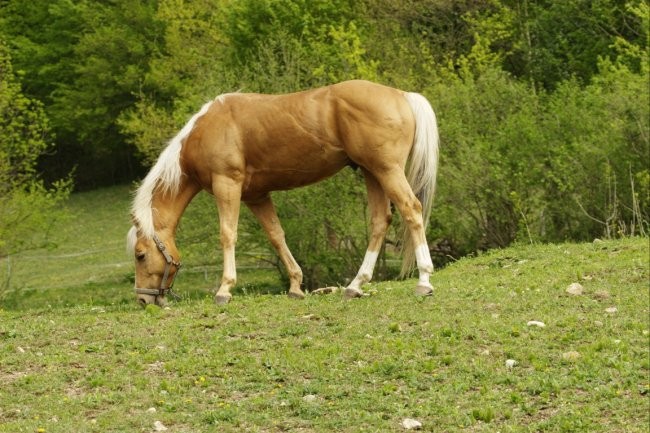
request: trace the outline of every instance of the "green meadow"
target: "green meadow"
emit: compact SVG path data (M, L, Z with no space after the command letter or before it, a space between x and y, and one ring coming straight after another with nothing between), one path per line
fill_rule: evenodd
M239 285L231 304L221 308L213 304L211 290L220 273L216 258L189 258L175 286L182 299L164 308L139 308L133 296L133 265L124 248L124 236L129 227L127 186L73 195L68 204L71 217L50 228L49 247L25 252L0 260L0 432L405 432L404 419L418 420L422 432L647 432L650 420L649 379L649 239L633 238L578 244L521 244L458 261L432 274L435 295L425 298L413 297L414 280L374 282L367 287L368 297L347 302L338 294L308 297L302 302L286 297L274 271L243 259ZM566 292L573 282L581 285L580 295Z

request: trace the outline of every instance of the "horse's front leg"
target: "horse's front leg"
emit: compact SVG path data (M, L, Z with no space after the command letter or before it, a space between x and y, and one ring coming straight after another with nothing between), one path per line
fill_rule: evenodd
M300 299L304 298L304 294L300 287L302 282L303 274L298 264L292 255L286 243L285 234L282 228L275 209L270 197L266 197L255 202L246 203L258 220L266 232L271 243L276 250L287 271L289 276L290 284L288 295L293 298Z
M218 304L226 304L231 300L232 296L230 292L236 283L235 247L237 239L237 232L241 195L241 183L225 176L215 176L212 186L213 193L215 198L219 213L220 229L220 237L224 261L222 278L220 286L215 296L215 302Z

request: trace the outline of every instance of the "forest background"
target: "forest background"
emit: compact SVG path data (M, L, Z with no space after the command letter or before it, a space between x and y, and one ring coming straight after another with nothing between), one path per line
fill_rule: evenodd
M198 0L52 0L40 2L0 0L0 257L39 244L70 192L136 181L143 176L166 142L206 100L230 91L277 93L300 90L350 79L366 79L426 95L437 113L441 138L441 156L437 195L427 236L437 264L472 253L517 242L585 241L598 237L647 236L650 229L650 176L649 9L646 1L584 0L535 1L531 0ZM338 282L356 271L367 242L364 186L359 173L348 169L330 180L305 189L274 195L290 246L303 266L307 287ZM199 217L183 222L179 235L194 257L213 255L215 227L205 222L216 220L210 199L198 199ZM241 219L240 250L268 249L262 233L247 213ZM388 235L388 250L392 250L393 233Z

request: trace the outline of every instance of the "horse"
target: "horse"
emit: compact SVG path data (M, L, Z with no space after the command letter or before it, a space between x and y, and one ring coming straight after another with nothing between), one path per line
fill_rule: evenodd
M217 304L226 304L232 299L231 290L236 284L235 250L239 212L242 202L249 208L262 226L289 275L288 297L302 299L305 295L301 288L302 272L289 249L270 194L274 191L298 188L328 178L347 166L359 167L365 180L370 218L370 236L364 259L356 276L344 290L344 297L349 299L364 296L362 286L371 280L380 249L392 218L391 203L398 209L404 222L403 271L411 269L415 260L420 274L414 293L420 297L432 294L433 288L429 280L433 266L425 234L434 196L438 161L438 129L435 113L425 96L362 80L354 80L290 94L226 93L205 104L167 145L134 194L131 212L133 224L127 235L127 246L135 259L135 290L138 303L164 305L181 264L175 241L177 225L188 204L200 191L205 190L213 196L218 210L220 240L223 251L223 271L220 285L213 298Z

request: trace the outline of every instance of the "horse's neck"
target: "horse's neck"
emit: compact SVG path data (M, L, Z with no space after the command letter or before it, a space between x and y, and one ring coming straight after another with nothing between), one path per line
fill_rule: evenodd
M189 203L200 190L198 187L184 180L181 184L177 192L173 193L169 192L156 191L153 196L152 202L154 229L161 234L174 236L179 221Z

